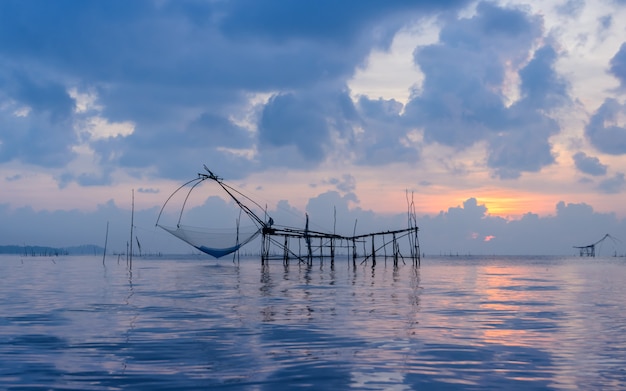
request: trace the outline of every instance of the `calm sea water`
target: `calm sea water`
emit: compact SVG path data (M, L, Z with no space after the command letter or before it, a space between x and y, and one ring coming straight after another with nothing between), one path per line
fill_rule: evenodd
M570 390L626 389L626 258L426 258L419 269L382 263L351 268L345 259L307 267L293 262L285 268L280 260L261 267L259 259L242 259L240 263L196 257L181 259L134 259L131 271L124 259L108 258L104 266L100 257L37 257L0 256L0 389L17 390L183 390L212 389L279 390L283 389L366 390L483 390L487 389Z

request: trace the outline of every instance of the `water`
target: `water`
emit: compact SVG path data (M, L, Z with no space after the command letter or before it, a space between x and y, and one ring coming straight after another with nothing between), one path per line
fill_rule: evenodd
M332 389L387 390L438 389L450 390L521 389L527 390L626 389L626 258L425 258L418 270L406 264L395 269L391 263L350 267L346 260L308 267L292 262L287 269L277 260L262 268L258 259L243 259L238 265L229 260L214 261L203 257L182 259L134 259L131 271L124 259L108 258L105 267L99 257L37 257L0 256L0 389L151 390L218 389L231 390Z

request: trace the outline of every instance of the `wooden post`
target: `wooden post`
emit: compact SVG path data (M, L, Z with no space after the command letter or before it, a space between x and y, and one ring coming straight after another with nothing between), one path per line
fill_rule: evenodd
M307 246L307 257L309 266L312 265L312 259L313 257L311 243L311 239L309 235L309 218L307 213L306 215L305 235L305 239Z
M372 256L372 265L373 267L376 266L376 258L375 241L375 236L373 235L371 235Z
M289 263L289 248L288 237L289 236L285 235L284 240L284 256L283 261L284 265L288 265Z
M334 264L334 237L331 237L330 242L330 248L331 266L335 265Z
M393 248L394 266L397 266L398 264L398 250L399 252L397 245L395 232L393 235Z
M353 268L356 269L356 259L357 255L356 248L356 240L353 236L352 240L353 254Z
M267 239L265 230L263 230L262 234L261 253L261 264L263 265L265 264L266 256L266 241Z

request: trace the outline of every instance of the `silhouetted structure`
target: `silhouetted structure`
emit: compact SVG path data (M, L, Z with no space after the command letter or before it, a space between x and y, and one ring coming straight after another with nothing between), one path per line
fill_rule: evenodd
M408 259L417 267L420 263L420 250L416 217L413 200L407 196L408 210L407 228L347 236L311 230L307 214L305 229L278 225L266 212L264 218L259 217L247 205L240 201L241 197L263 210L261 206L245 195L223 182L223 180L204 166L207 173L199 173L197 178L187 182L180 187L167 199L160 212L155 224L201 251L217 258L233 253L237 253L240 248L258 236L262 235L261 250L261 259L263 264L270 259L281 259L285 265L292 259L309 264L315 259L322 261L326 258L334 264L337 249L342 249L355 266L358 259L362 264L370 260L375 267L377 259L392 259L395 266ZM252 229L241 228L238 219L236 228L228 230L211 230L184 226L180 223L185 205L191 192L204 180L214 180L228 194L255 225ZM187 186L191 187L184 200L176 227L159 226L159 219L167 203L178 191ZM362 246L362 252L358 249Z
M617 240L607 233L607 234L595 243L585 246L574 246L574 248L579 249L580 256L595 257L596 254L595 249L596 245L598 245L602 243L605 239L609 238L613 240Z

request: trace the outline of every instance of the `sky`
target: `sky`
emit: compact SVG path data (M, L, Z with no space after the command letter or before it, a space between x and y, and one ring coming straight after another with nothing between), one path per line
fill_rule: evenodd
M433 254L574 254L573 245L588 245L608 234L618 239L608 251L626 252L626 25L626 0L491 1L442 0L336 1L239 0L31 1L0 1L0 245L29 244L60 246L104 243L107 223L111 226L110 246L120 251L127 247L132 207L136 232L152 252L190 251L154 225L160 210L172 192L203 170L203 164L266 208L269 214L302 221L305 213L322 229L334 229L374 231L406 225L407 197L415 203L423 252ZM185 217L204 226L230 224L234 206L215 185L196 188L186 207ZM172 203L163 215L174 221L179 211Z

